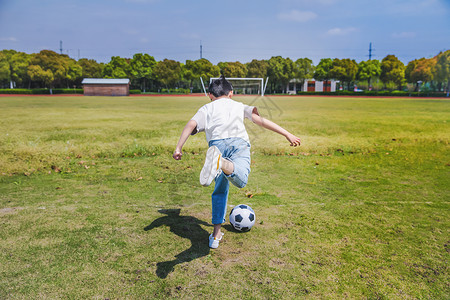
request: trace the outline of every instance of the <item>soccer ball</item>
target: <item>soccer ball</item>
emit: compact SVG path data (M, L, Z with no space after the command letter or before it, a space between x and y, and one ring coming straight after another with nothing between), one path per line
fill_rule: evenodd
M243 204L242 204L235 206L231 211L229 217L230 222L235 229L239 231L244 232L249 231L255 223L255 214L253 210L250 206Z

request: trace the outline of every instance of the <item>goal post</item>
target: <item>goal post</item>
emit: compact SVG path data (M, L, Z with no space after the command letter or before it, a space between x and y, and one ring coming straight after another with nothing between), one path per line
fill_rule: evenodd
M264 96L266 85L267 87L268 76L265 83L263 78L226 78L233 86L233 88L236 94L258 94L262 96ZM210 78L210 83L214 80L218 79L220 78L216 77L214 78Z

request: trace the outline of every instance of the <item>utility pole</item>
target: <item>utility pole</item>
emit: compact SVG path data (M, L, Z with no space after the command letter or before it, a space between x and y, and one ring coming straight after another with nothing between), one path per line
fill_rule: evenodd
M60 54L64 54L63 53L62 43L63 43L61 39L60 42Z
M202 59L202 41L200 41L200 59Z
M369 60L371 60L372 54L372 43L370 43L369 48Z

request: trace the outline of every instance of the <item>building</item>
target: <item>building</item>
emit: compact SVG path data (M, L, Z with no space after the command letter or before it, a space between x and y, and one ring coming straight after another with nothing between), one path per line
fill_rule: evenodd
M287 93L292 94L296 94L296 93L301 91L306 92L304 91L313 92L335 92L336 90L336 85L337 81L332 79L327 81L317 81L314 79L305 80L303 84L298 79L294 79L289 82L287 89Z
M130 79L116 79L94 78L84 78L82 82L85 97L86 96L129 96L129 91Z

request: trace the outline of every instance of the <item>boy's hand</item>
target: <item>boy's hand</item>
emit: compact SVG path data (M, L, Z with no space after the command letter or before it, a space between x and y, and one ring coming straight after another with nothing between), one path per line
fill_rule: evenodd
M295 146L293 147L300 146L301 142L300 138L299 138L292 134L288 134L286 137L286 139L290 142L290 146Z
M177 150L174 151L173 158L176 160L181 160L182 154L182 152L177 149Z

